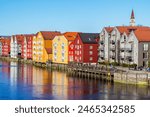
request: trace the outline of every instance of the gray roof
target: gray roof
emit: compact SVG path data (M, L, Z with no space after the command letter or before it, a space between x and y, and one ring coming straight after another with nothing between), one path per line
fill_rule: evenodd
M0 36L0 38L11 38L11 36Z
M99 36L99 33L79 33L79 35L83 43L88 44L97 44L96 40Z

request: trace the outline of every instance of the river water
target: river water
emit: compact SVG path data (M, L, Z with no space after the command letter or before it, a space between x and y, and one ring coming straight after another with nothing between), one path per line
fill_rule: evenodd
M52 71L35 67L31 65L21 64L20 64L13 62L0 62L0 100L109 100L127 100L132 99L130 100L141 99L150 99L150 88L145 86L128 85L115 83L114 84L110 83L103 82L99 80L86 79L69 77L64 72Z

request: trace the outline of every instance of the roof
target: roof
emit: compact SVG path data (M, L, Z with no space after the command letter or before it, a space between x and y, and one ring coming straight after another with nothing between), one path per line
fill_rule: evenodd
M56 36L62 35L60 34L62 33L55 31L40 31L42 35L45 40L51 40Z
M150 42L150 29L148 30L136 30L134 33L137 38L139 42Z
M65 33L64 34L64 35L68 41L74 41L78 33L79 32L67 32Z
M134 12L134 10L132 10L131 17L131 19L135 19Z
M34 35L35 37L35 34L26 34L24 35L28 41L31 37L32 40Z
M0 39L2 39L5 38L3 39L11 38L11 36L0 36Z
M131 31L142 30L149 30L150 28L150 27L144 26L116 26L116 27L121 34L126 33L128 35L129 35Z
M113 27L105 27L105 29L108 33L113 32L111 31L115 28Z
M79 33L79 35L83 43L88 44L97 44L96 38L97 39L99 37L99 33Z
M52 49L50 48L45 48L47 52L47 54L52 54Z

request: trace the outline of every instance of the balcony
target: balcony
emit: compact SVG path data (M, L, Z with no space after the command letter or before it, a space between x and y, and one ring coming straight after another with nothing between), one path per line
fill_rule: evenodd
M125 60L125 57L124 56L120 56L121 61L122 60Z
M115 55L110 55L110 58L115 59Z
M115 52L115 47L110 47L110 50L114 52Z
M134 61L133 60L132 56L126 56L126 60L128 60L130 62Z
M112 40L111 39L110 44L114 45L116 43L114 42L116 41Z
M126 51L130 53L131 51L132 53L132 48L127 48Z
M103 53L104 49L103 47L102 47L100 47L100 51L102 51Z
M120 51L123 52L125 51L125 48L120 48Z
M101 39L100 44L103 45L104 43L103 39L102 41Z

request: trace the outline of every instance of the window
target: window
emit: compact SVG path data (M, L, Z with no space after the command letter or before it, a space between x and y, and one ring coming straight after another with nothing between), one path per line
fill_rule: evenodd
M144 44L144 51L147 51L148 49L148 44Z
M64 57L64 53L62 51L62 57Z
M65 44L63 42L62 45L62 49L64 49Z
M143 59L147 59L148 57L148 53L143 53Z
M79 44L79 40L77 40L77 44Z
M93 57L90 57L90 61L94 60L93 59Z
M89 55L93 55L93 51L89 51Z
M70 47L72 50L74 47L73 43Z
M93 49L93 46L90 46L89 49Z

